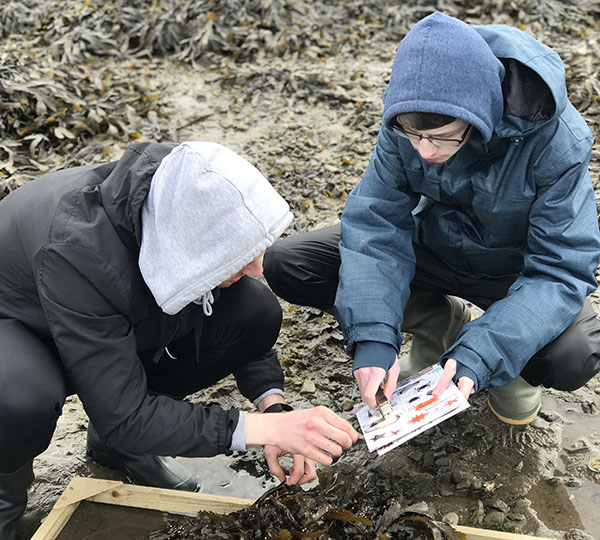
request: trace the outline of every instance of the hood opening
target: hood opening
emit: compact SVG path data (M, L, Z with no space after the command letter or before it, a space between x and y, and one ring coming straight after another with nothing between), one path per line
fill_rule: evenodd
M504 96L504 113L531 122L547 121L556 114L556 104L549 87L536 72L515 59L499 58L506 70L505 76L502 82L502 88Z

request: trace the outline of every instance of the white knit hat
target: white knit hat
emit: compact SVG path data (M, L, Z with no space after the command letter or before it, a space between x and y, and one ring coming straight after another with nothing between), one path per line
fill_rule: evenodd
M142 208L142 240L139 262L141 273L161 309L168 314L174 315L191 302L197 300L244 267L274 242L291 222L293 218L288 205L259 171L247 161L226 147L213 142L192 141L179 144L163 160L154 174L148 196Z

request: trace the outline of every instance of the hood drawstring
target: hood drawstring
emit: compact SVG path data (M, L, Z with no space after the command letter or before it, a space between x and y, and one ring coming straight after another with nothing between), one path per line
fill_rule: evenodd
M206 316L211 316L213 312L212 304L214 303L214 298L211 290L202 295L200 299L202 306L203 311Z

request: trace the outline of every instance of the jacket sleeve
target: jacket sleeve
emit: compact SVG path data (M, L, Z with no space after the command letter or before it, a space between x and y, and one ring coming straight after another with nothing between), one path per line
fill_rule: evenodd
M126 314L126 303L130 297L129 280L108 262L84 246L56 243L41 248L34 262L34 271L41 304L53 339L68 376L82 402L83 406L98 432L110 444L127 451L161 455L208 456L227 452L240 414L235 410L227 411L217 406L206 407L161 396L148 395L146 378L142 363L137 356L136 341L131 323Z
M569 148L559 148L551 145L539 160L534 172L536 176L537 196L530 210L528 238L524 253L524 268L510 288L506 297L496 302L479 318L467 324L453 346L443 356L443 360L454 358L460 363L456 378L465 375L475 379L476 390L508 384L519 374L532 356L563 332L581 311L585 297L598 286L595 277L600 251L596 203L588 169L592 141L585 137Z
M350 195L342 215L340 248L341 264L338 289L335 304L335 311L342 328L349 354L354 357L356 344L360 342L376 342L389 345L398 351L402 341L401 329L404 309L409 297L409 284L414 274L415 258L412 243L414 228L412 213L419 199L418 195L411 191L405 176L395 136L382 127L379 132L376 148L362 180ZM375 360L363 365L377 365Z

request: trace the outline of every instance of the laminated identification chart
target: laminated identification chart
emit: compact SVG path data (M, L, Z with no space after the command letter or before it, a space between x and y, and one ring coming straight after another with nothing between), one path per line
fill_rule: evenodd
M432 392L442 375L443 369L439 364L435 364L406 379L398 382L398 386L390 400L373 411L364 402L353 407L369 450L377 450L379 455L383 454L430 428L469 407L468 401L451 381L447 390L438 397L433 397Z

